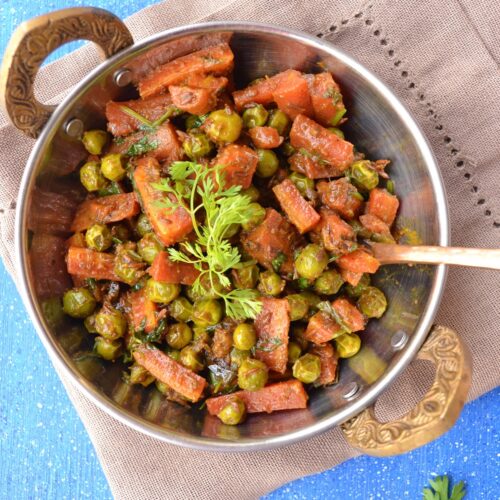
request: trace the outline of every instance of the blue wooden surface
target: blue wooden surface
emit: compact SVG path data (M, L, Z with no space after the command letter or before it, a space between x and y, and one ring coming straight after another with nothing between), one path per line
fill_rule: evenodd
M0 424L0 499L110 499L111 494L89 439L66 395L30 322L11 279L0 264ZM334 498L364 499L379 498L385 499L420 498L422 489L432 475L448 473L456 480L465 479L468 490L468 499L500 499L500 425L500 390L496 389L467 406L454 429L435 442L404 456L387 459L364 457L351 460L321 474L300 479L282 487L265 497L269 499L311 499ZM84 5L88 2L56 0L2 0L0 7L0 54L4 51L9 36L19 23L34 16L59 8ZM122 18L152 3L145 0L93 0L92 5L110 9Z

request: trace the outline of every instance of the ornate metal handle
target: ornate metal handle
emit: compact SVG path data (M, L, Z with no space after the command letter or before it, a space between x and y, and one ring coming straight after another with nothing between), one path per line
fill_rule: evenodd
M127 28L120 19L106 10L95 8L69 8L47 14L22 23L13 34L5 53L0 74L0 100L12 122L16 127L31 137L36 138L49 118L54 108L38 102L34 95L34 82L38 71L45 58L56 49L69 42L84 39L94 42L100 47L103 58L106 58L133 44L133 39Z
M454 424L464 406L471 381L471 359L469 353L455 331L442 326L435 326L416 358L433 362L436 367L436 375L433 385L421 401L409 412L398 420L381 424L374 415L374 405L368 408L341 426L346 439L351 445L366 454L377 456L386 456L400 454L421 446L433 440L451 428Z

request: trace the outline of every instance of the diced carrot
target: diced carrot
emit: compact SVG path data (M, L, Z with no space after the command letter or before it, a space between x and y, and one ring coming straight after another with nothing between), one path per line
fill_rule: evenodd
M268 269L273 269L273 260L278 256L283 255L285 259L281 266L280 271L284 273L288 273L293 271L293 252L297 243L298 238L298 234L292 225L274 209L268 208L266 214L264 221L258 226L246 234L242 235L241 242L246 252L255 260Z
M177 58L161 66L140 81L138 85L139 92L142 98L163 93L167 87L181 82L187 78L191 74L203 73L222 74L228 73L232 69L234 56L229 46L225 43L214 46L205 48L187 55Z
M287 215L291 222L296 226L300 233L304 233L310 231L320 220L320 216L301 194L293 182L288 178L272 188L280 204L282 209Z
M237 397L244 402L248 413L258 413L265 412L270 413L276 411L306 408L308 396L301 382L297 380L291 380L270 385L256 391L238 391L232 394L207 399L206 402L207 409L210 415L217 415L227 403L231 401L231 398Z
M207 75L198 73L194 73L188 75L185 81L182 82L182 85L186 85L190 87L205 89L212 91L216 95L220 94L224 88L228 85L228 78L224 77L216 77L212 75Z
M328 71L314 75L310 81L309 87L314 114L315 119L320 123L326 126L331 126L337 124L336 120L338 117L337 113L341 113L345 108L339 86L333 79L332 75Z
M369 213L362 215L358 218L365 229L376 235L383 236L383 242L395 242L394 238L391 233L389 225L387 224L376 216ZM382 239L379 240L382 242Z
M97 252L87 248L69 247L67 255L67 270L69 274L79 276L85 278L89 278L118 281L123 281L114 273L114 266L115 258L112 254Z
M153 131L142 130L134 133L124 138L123 142L117 143L113 143L110 149L110 153L120 153L129 156L144 156L156 158L159 161L169 163L183 159L184 154L181 142L177 134L177 130L173 124L169 122L165 122Z
M364 329L365 325L365 320L361 312L350 301L345 298L338 298L332 302L332 306L341 318L342 320L352 332L360 331Z
M289 70L271 77L267 77L259 80L245 88L232 93L232 94L237 111L254 104L260 104L264 105L269 104L273 101L273 93L283 76L289 72L295 70Z
M326 385L331 384L336 381L338 362L338 357L333 347L329 342L321 345L314 345L309 352L319 357L321 362L321 369L320 376L316 383L322 385Z
M192 264L181 262L175 262L170 259L168 253L162 251L157 254L151 266L148 271L152 278L157 281L168 283L177 284L192 285L198 277L200 273Z
M334 211L327 209L321 209L321 220L319 224L321 227L321 235L323 244L326 249L338 255L341 255L351 251L355 242L355 233L352 227L340 218Z
M72 247L86 248L86 243L84 234L80 232L75 232L71 237L66 240L66 244L67 248Z
M172 97L172 101L175 106L185 112L198 115L206 114L214 108L217 102L216 97L213 92L208 89L202 88L195 88L187 86L170 85L168 89Z
M79 206L71 227L71 231L82 231L97 223L105 224L118 221L135 216L139 213L140 207L135 193L120 194L105 196L85 201Z
M357 273L375 273L378 269L380 265L377 259L364 250L360 249L341 256L335 263L342 269L345 269Z
M264 362L270 370L282 373L286 370L288 355L288 341L290 322L290 310L288 301L285 299L278 299L265 297L261 299L263 308L255 320L254 324L258 339L256 349L256 358Z
M134 172L134 179L136 188L139 193L143 208L157 236L164 245L169 246L181 240L191 232L193 227L191 219L186 210L180 207L174 210L170 208L157 206L157 202L161 201L164 197L164 193L156 189L152 184L160 182L160 166L157 160L153 158L142 158L137 162L137 166Z
M205 379L182 365L169 356L158 349L148 344L141 344L134 349L133 354L135 361L146 369L156 378L192 402L197 402L200 398L207 384Z
M230 144L220 149L217 155L212 162L213 165L220 165L224 166L225 184L226 188L236 185L240 185L245 189L251 185L253 176L257 167L258 161L258 157L256 152L247 146L234 144Z
M301 173L311 179L321 179L325 178L338 177L342 175L342 171L317 157L307 154L306 155L304 150L303 152L298 152L294 154L289 158L289 162L291 170Z
M150 121L154 121L160 118L167 110L172 103L170 94L165 94L145 99L138 99L121 102L109 101L106 105L107 130L114 136L126 136L136 131L140 127L141 122L124 111L122 107L125 106L131 109Z
M254 144L258 148L267 149L271 149L279 147L283 140L279 135L278 131L274 127L262 126L258 126L251 128L248 132Z
M353 286L357 286L361 279L363 275L363 273L358 273L344 269L340 269L340 274L343 280Z
M343 217L349 220L355 218L361 209L363 204L363 202L357 190L345 177L334 181L328 182L323 181L318 183L316 187L319 193L321 201L323 204L339 213Z
M291 70L282 76L277 85L273 93L273 99L276 103L279 109L288 115L291 119L295 119L299 115L313 116L313 110L307 82L301 73L297 71Z
M354 158L352 144L340 138L334 133L323 127L303 114L299 114L294 121L290 133L290 139L292 146L298 149L303 148L313 155L316 155L341 171L346 170L352 163Z
M331 340L343 332L337 321L325 312L319 311L309 318L308 324L304 336L308 340L316 344L322 344Z
M369 200L367 206L367 213L376 216L390 226L392 225L395 219L399 205L398 198L384 189L376 188L370 192Z
M214 357L220 359L225 358L229 355L231 350L233 346L233 338L231 329L221 326L216 327L213 335L212 344L212 352Z
M136 332L144 327L144 331L148 333L155 329L158 323L157 316L157 305L147 298L144 288L136 291L130 291L127 295L127 300L130 309L129 312L130 323Z

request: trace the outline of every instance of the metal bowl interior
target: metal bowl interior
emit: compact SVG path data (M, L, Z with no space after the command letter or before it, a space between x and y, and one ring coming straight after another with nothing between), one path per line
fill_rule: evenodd
M122 52L98 67L82 81L56 109L34 148L25 172L20 193L16 231L19 274L25 302L42 340L56 362L80 390L111 415L138 430L171 443L198 448L232 451L266 449L304 439L345 421L373 402L414 357L427 334L440 299L445 277L445 267L410 266L386 266L375 277L375 283L383 289L389 300L388 312L379 320L372 320L363 336L363 347L357 355L341 364L339 383L310 393L310 407L305 410L250 416L246 423L236 428L223 427L217 419L207 418L198 409L189 410L164 400L155 389L138 387L126 390L120 384L122 366L109 366L101 375L89 380L76 369L71 353L64 351L64 338L75 325L66 323L53 330L42 314L41 303L55 292L51 279L39 271L33 243L41 244L48 239L56 250L47 255L54 276L64 272L63 240L67 235L52 231L37 223L36 192L41 190L58 193L70 193L76 168L85 156L79 143L65 134L65 124L72 118L82 119L86 129L104 125L103 105L110 99L126 99L136 94L133 85L118 87L113 76L118 69L128 68L134 79L148 68L220 37L232 36L230 43L236 55L235 79L238 86L258 77L291 68L309 72L332 71L345 96L349 120L343 128L347 138L372 159L387 158L391 160L390 170L401 204L397 225L400 232L427 244L448 245L448 218L442 182L432 154L419 128L394 95L372 74L350 57L328 43L306 35L271 26L241 23L211 23L175 29L158 34Z

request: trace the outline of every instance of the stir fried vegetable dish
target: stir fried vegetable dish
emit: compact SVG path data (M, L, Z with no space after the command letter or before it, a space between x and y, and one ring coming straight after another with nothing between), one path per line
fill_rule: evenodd
M78 175L87 195L70 224L73 234L67 242L66 264L74 285L63 294L63 309L66 315L80 319L95 338L94 353L110 363L124 363L126 384L154 385L167 398L182 404L203 404L208 412L231 426L243 421L246 414L306 408L309 388L335 384L339 358L350 358L359 351L368 320L382 317L388 304L383 292L370 284L370 277L380 267L363 240L394 242L391 230L400 204L385 170L388 160L366 158L344 136L341 125L349 118L340 89L331 73L305 74L292 69L273 75L267 75L236 91L232 79L234 56L229 44L221 43L178 58L156 68L138 83L138 99L106 104L107 130L87 130L82 139L89 156Z

